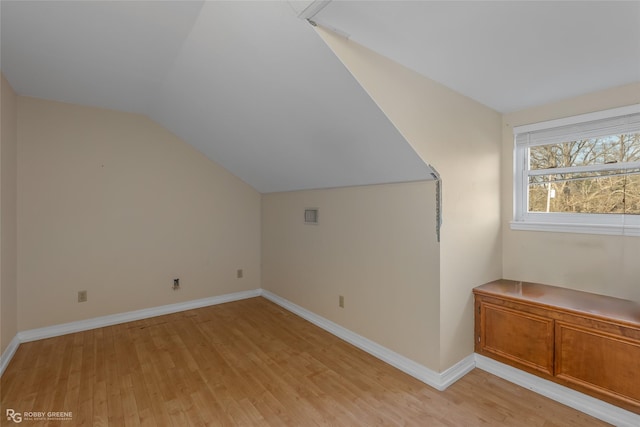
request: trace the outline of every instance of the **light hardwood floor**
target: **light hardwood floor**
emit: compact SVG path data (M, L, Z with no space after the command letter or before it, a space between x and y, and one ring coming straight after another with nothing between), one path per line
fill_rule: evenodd
M19 411L72 411L72 421L42 422L24 421L21 425L148 426L186 426L190 425L349 426L397 425L428 426L602 426L607 424L479 370L473 371L443 392L433 389L262 298L246 300L209 307L22 344L2 377L1 383L2 425L14 425L4 417L7 407Z

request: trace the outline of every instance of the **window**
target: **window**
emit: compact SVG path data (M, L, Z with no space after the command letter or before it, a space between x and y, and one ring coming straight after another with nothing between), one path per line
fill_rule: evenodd
M640 104L610 110L514 128L515 139L514 220L511 224L512 229L631 235L640 236Z

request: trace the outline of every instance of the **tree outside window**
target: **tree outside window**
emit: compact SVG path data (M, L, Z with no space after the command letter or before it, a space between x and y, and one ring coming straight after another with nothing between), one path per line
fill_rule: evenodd
M529 170L543 172L544 174L529 176L528 191L528 212L554 212L640 215L640 168L625 168L626 164L640 161L640 133L629 133L553 144L529 147ZM593 170L588 166L599 166L598 170Z

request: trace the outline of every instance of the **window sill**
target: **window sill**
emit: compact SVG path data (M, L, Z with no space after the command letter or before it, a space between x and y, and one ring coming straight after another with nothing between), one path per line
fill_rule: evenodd
M640 225L626 225L600 224L557 223L538 222L526 221L511 221L510 226L511 230L531 231L558 232L589 234L610 235L633 236L640 236Z

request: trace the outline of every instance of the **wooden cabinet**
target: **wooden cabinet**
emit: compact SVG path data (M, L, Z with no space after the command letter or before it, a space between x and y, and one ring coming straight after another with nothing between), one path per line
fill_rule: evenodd
M585 393L640 414L640 303L557 287L532 283L499 280L475 288L475 352Z

